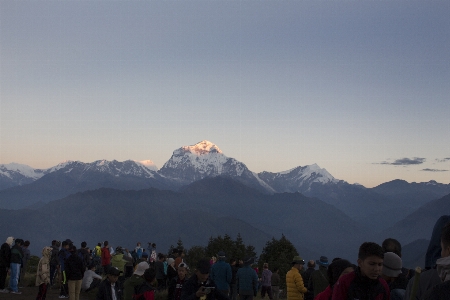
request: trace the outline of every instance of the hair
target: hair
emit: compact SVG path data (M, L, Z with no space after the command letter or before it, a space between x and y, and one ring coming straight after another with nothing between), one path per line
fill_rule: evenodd
M373 242L365 242L360 246L358 254L358 259L364 260L368 257L372 256L376 256L380 258L384 258L384 252L381 246Z
M24 247L28 247L30 245L30 241L26 240L24 243Z
M100 242L96 245L100 247L101 247L101 243Z
M52 240L51 244L52 246L56 245L57 240L56 242L56 240Z
M315 269L315 264L314 260L310 260L309 262L308 260L307 267L309 268L313 268L314 267Z
M21 239L15 239L15 245L22 246L24 243L25 242Z
M81 244L81 247L84 248L88 245L87 244L84 240Z
M393 238L388 238L384 240L382 244L382 248L385 253L388 252L392 252L396 254L400 257L401 257L401 253L402 249L401 245L399 241Z
M142 244L139 242L138 241L136 245L139 246Z
M74 245L72 245L69 249L70 252L74 252L74 254L77 250L76 246Z
M264 263L263 266L263 268L268 269L268 265L269 267L268 263Z
M148 282L152 282L155 278L156 276L156 270L153 268L149 268L145 270L143 275L144 279Z
M349 267L353 267L354 270L357 267L351 263L347 260L343 259L338 259L331 263L328 268L327 271L328 278L330 286L333 287L334 285L337 281L344 270Z
M62 241L62 247L64 247L68 245L68 242L66 241Z
M441 237L441 241L442 243L445 247L450 246L450 222L449 222L442 228Z
M165 258L165 255L161 253L158 253L158 256L157 256L160 261L162 259Z
M107 247L109 245L108 241L104 241L103 245L104 243L104 247Z
M230 264L234 264L232 263L236 262L236 259L232 258L230 260Z

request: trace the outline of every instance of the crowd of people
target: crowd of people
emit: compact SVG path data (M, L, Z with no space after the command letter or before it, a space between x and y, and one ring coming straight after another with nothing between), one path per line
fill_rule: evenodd
M435 225L427 253L424 271L420 269L412 270L403 267L401 245L396 239L388 238L380 245L373 242L365 242L360 245L356 265L343 258L333 258L330 263L326 256L306 262L298 255L291 259L291 269L284 276L280 276L278 267L271 269L268 262L263 263L261 272L256 268L254 256L241 259L227 259L225 251L219 251L215 257L198 259L191 275L182 250L176 249L167 256L161 253L156 253L156 244L150 244L146 250L138 243L133 251L120 247L112 248L107 241L97 244L91 251L83 241L78 249L69 238L62 242L53 240L51 247L44 247L36 272L37 300L44 300L49 287L58 284L60 288L59 298L79 299L80 293L95 290L97 300L154 300L157 293L167 293L167 300L252 300L260 293L261 299L278 300L283 280L285 281L287 300L342 300L346 299L389 300L433 300L450 299L450 216L442 216ZM30 257L29 246L31 242L8 237L0 250L0 293L20 294L19 286ZM6 276L10 275L9 286L6 288Z

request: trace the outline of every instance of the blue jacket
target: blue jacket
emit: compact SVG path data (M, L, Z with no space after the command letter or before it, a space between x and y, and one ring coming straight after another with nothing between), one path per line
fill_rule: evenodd
M229 287L231 283L232 275L232 270L230 264L227 263L223 260L219 260L212 266L210 274L211 279L215 282L216 285L219 290L229 290Z
M257 292L258 281L258 277L255 271L249 266L251 265L245 265L244 267L240 268L237 272L236 276L237 284L237 290L240 295L252 295L256 296Z

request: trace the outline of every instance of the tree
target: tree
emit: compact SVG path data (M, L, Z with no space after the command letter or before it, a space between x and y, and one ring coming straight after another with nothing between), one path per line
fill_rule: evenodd
M263 263L269 263L269 269L279 268L279 274L282 280L281 281L280 289L285 289L285 278L286 274L291 268L291 263L294 256L298 256L298 252L291 242L282 234L281 238L277 240L273 237L271 241L268 241L263 249L261 254L259 258L259 267L262 268Z
M196 266L198 261L203 258L207 257L205 252L205 248L201 246L194 246L187 250L186 251L186 255L184 259L185 261L188 265L191 270L194 270Z
M255 248L251 245L245 245L239 233L237 236L237 238L235 241L227 234L225 234L224 237L220 236L220 235L215 238L211 237L205 250L207 256L209 257L216 256L219 251L224 251L226 255L227 259L233 258L238 259L243 259L247 256L256 256Z

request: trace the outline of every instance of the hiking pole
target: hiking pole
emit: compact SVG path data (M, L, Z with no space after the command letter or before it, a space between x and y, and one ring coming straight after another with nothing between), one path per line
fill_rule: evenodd
M414 280L411 293L410 298L409 300L414 300L416 297L417 291L419 287L419 282L421 273L421 269L420 267L416 267L415 270Z

